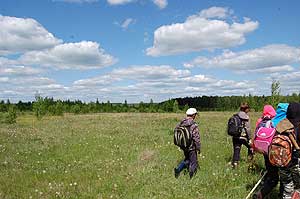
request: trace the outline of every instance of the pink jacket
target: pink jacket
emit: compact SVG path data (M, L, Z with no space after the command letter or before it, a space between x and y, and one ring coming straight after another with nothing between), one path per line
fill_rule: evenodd
M274 108L270 105L265 105L263 110L263 114L262 117L259 118L256 123L256 128L260 122L265 118L269 118L271 119L276 116L276 112Z

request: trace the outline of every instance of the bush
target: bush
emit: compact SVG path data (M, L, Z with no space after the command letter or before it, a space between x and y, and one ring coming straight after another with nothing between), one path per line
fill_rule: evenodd
M14 107L10 107L8 111L9 112L0 113L0 123L2 123L11 124L16 123L17 114L15 109Z

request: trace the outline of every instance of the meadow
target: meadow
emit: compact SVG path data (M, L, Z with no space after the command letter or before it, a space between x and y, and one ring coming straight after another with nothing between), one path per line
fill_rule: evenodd
M202 152L199 156L200 169L194 178L190 180L188 175L182 174L177 180L174 176L173 169L183 157L182 153L173 143L173 128L184 117L184 113L107 113L84 115L47 116L39 120L29 114L18 117L16 124L8 125L1 124L0 129L0 198L113 198L164 198L187 198L208 199L231 198L235 199L245 198L259 178L263 164L261 155L255 155L257 170L249 172L245 146L242 150L240 166L234 171L228 163L232 155L232 147L231 138L226 133L226 126L228 118L234 113L230 112L201 112L195 121L199 124L202 146ZM253 129L256 121L260 114L251 112L252 124ZM276 189L271 198L276 198Z

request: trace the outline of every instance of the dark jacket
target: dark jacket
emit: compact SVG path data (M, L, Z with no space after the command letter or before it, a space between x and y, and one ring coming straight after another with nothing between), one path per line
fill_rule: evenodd
M184 126L188 128L191 133L193 142L193 144L190 149L191 150L195 150L200 151L200 145L201 147L200 139L200 135L199 131L198 126L192 118L188 117L186 118L185 118L176 126Z
M295 103L290 103L287 110L287 114L286 118L293 124L295 130L296 136L295 134L298 144L300 143L300 128L300 103L297 103L293 102Z

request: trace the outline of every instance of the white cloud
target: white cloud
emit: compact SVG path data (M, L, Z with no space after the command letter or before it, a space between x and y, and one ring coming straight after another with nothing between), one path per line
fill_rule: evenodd
M135 79L144 80L146 79L155 81L160 80L158 81L163 81L171 77L174 78L181 77L185 77L191 74L189 70L177 70L172 67L167 65L154 66L148 65L144 65L146 66L134 66L122 69L116 69L112 71L111 75L121 78L131 78Z
M77 87L92 86L105 86L109 85L113 82L120 80L119 78L113 77L110 75L102 75L104 76L92 77L94 78L84 79L78 80L73 83L73 85Z
M153 0L154 4L158 6L160 9L164 9L168 4L168 1L166 0Z
M75 3L89 3L98 2L98 0L51 0L54 2L60 2Z
M57 45L62 42L61 40L56 38L50 33L40 24L36 20L29 18L20 18L5 16L0 16L0 55L12 54L25 52L35 50L39 50L49 48Z
M5 67L1 67L0 65L0 75L22 75L20 76L29 75L36 75L42 73L42 70L40 69L30 67L22 66L17 66Z
M131 18L126 18L128 19L125 19L121 25L121 26L123 29L127 29L129 25L134 23L137 21Z
M233 11L228 8L220 7L213 7L206 9L202 10L199 14L200 17L205 18L215 18L224 19L226 18L232 14L233 14Z
M130 3L140 1L138 0L107 0L107 2L111 5L122 5ZM160 9L164 9L168 4L168 1L166 0L152 0L154 4L160 8Z
M25 76L31 75L35 75L39 74L43 72L43 70L38 68L32 68L34 67L20 65L20 63L16 60L9 59L4 57L0 57L0 76L18 76L27 75Z
M212 95L226 95L230 94L241 95L247 94L255 92L256 82L252 81L221 80L211 76L207 76L202 74L192 75L189 70L180 70L170 66L160 65L162 66L147 66L134 66L116 69L104 75L100 76L76 81L73 83L72 90L80 96L86 97L87 96L94 99L98 98L97 93L101 92L101 101L105 101L108 100L116 102L121 102L126 99L131 102L150 101L151 98L156 101L161 101L171 98L187 96Z
M0 82L2 83L9 82L9 78L7 77L0 77Z
M107 2L111 5L120 5L132 2L134 0L107 0Z
M146 50L146 54L150 56L156 56L171 55L192 52L206 50L211 50L221 48L227 48L243 44L246 40L245 38L246 34L251 32L257 29L259 23L256 21L252 21L249 19L244 19L243 23L234 22L231 24L223 20L211 19L205 18L199 15L194 15L187 18L186 22L162 26L155 30L154 35L154 45ZM207 15L216 16L222 16L218 11L214 14L207 13ZM226 11L225 13L231 11L225 9Z
M53 48L42 51L34 51L26 53L20 57L20 62L29 65L37 65L49 67L53 67L59 69L88 69L101 68L107 66L113 65L118 60L110 55L105 53L103 49L100 47L98 43L89 41L83 41L78 43L67 43L58 45Z
M285 45L269 45L264 47L235 53L231 51L224 51L223 54L212 58L202 57L201 56L196 58L192 61L184 64L188 68L195 66L201 66L209 68L225 68L233 70L237 70L239 72L243 71L262 72L269 72L290 71L294 69L289 65L291 64L300 62L300 48L293 47Z

